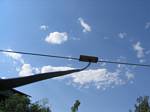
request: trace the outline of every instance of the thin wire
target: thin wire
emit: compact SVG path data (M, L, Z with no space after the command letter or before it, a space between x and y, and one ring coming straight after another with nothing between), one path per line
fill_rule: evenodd
M67 59L70 60L68 59L73 60L80 60L78 58L68 57L63 56L49 55L45 54L33 53L26 52L14 51L4 50L0 50L0 52L4 52L13 53L23 54L28 55L38 56L47 57L58 58Z
M16 51L4 50L0 50L0 52L2 52L15 53L28 55L39 56L45 57L58 58L72 60L78 60L79 62L79 58L73 57L62 56L50 55L44 54L34 53L24 52ZM128 65L133 66L137 66L150 67L150 65L148 64L140 64L136 63L122 62L112 61L100 60L97 62L104 63L117 64Z
M101 60L97 62L106 63L117 64L128 65L133 66L137 66L150 67L150 65L146 64L142 64L134 63L123 62L111 61L110 61Z

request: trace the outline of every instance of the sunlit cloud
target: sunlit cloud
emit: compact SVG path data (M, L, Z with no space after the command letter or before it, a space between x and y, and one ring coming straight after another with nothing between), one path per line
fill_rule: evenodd
M133 49L137 52L137 58L143 58L144 56L144 48L142 47L140 42L137 42L137 43L133 45Z
M134 74L128 71L127 71L125 75L126 75L127 79L130 80L134 79L135 75L134 77Z
M78 87L88 88L89 87L95 87L95 88L104 90L108 88L113 88L117 86L125 85L126 84L134 79L134 74L133 74L128 70L124 67L117 67L114 71L110 71L110 70L103 66L102 68L96 69L92 69L86 70L76 73L74 73L59 77L57 78L53 78L56 80L63 80L70 83L70 85L75 85ZM16 71L17 71L19 76L21 77L28 76L40 73L52 72L57 71L62 71L74 69L76 68L65 66L55 66L47 65L39 67L34 67L30 64L26 63L22 63L21 67L17 67ZM13 56L15 55L8 55L13 57L12 58L20 62L20 59L24 60L23 59L21 55Z
M48 65L46 66L41 67L41 73L52 72L59 71L70 70L74 68L69 67L56 67Z
M33 69L31 65L29 64L23 64L19 72L19 75L20 77L33 75Z
M23 59L21 54L16 53L4 52L3 53L3 54L13 59L22 63L24 63L24 59ZM5 49L8 51L14 51L11 49Z
M51 32L53 33L49 33L49 34L45 39L46 42L50 44L61 44L67 41L68 39L68 34L65 32Z
M145 29L149 29L150 27L150 22L147 22L145 26Z
M93 86L97 88L98 89L103 89L111 88L117 86L123 85L127 83L133 79L134 77L134 75L129 72L129 71L125 73L125 77L123 78L122 79L121 71L117 69L113 72L111 72L107 69L106 68L102 68L100 69L93 69L87 70L80 72L71 74L64 76L63 76L56 78L53 79L57 80L68 80L71 85L74 85L85 88ZM63 71L68 70L75 69L75 68L64 66L58 67L47 65L48 66L43 66L35 69L34 67L33 67L29 64L24 64L21 69L19 73L20 76L26 76L35 74L36 70L37 69L40 73L52 72L57 71Z
M84 21L83 18L79 17L81 18L78 18L79 21L81 26L83 27L83 32L91 32L91 26Z
M123 39L128 35L124 32L120 32L118 35L119 38Z
M46 25L42 25L41 24L40 29L46 31L48 28L48 26Z

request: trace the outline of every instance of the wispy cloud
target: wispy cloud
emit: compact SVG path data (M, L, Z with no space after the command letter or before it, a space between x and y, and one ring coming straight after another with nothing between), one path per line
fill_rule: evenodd
M143 63L147 60L143 59L140 59L139 62L141 63Z
M129 72L128 71L123 79L121 73L117 68L114 72L107 71L109 70L105 68L101 68L103 69L94 69L86 70L81 72L75 73L65 76L64 76L57 78L54 79L58 80L65 80L65 79L69 80L70 84L72 85L76 85L80 87L87 87L94 86L98 89L103 89L111 88L116 86L123 85L127 83L133 79L134 77L134 75ZM51 66L49 65L38 68L37 68L36 69L29 64L24 64L22 67L20 72L19 73L20 76L26 76L34 74L36 71L38 69L39 72L42 73L58 71L62 71L66 70L75 69L75 68L65 66L59 67Z
M118 62L126 62L127 60L127 58L123 56L119 56L116 60ZM127 68L126 65L120 64L119 64L116 66L120 69L125 68L123 69Z
M134 79L135 75L134 77L134 74L128 71L125 73L125 74L128 80L130 80Z
M46 31L48 28L48 26L46 25L42 25L41 24L40 29Z
M126 84L134 79L134 75L130 72L127 69L127 72L123 72L123 67L121 68L116 68L116 70L112 71L110 71L106 68L104 67L100 69L93 69L85 70L81 72L75 73L68 75L57 78L54 79L57 80L63 80L70 81L68 82L72 85L75 85L79 87L89 87L94 86L95 88L104 90L108 88L112 88L116 86L120 86ZM39 73L44 73L48 72L61 71L74 69L76 68L64 66L59 66L59 67L48 65L40 67L35 67L31 66L31 64L24 63L23 62L21 67L17 69L18 74L20 77L27 76ZM20 60L24 60L23 59L21 55L13 55L7 54L7 55L20 62ZM126 71L125 69L124 71ZM122 75L123 74L125 75Z
M79 17L81 18L78 18L79 21L81 26L83 27L83 32L91 32L91 26L84 21L83 18Z
M41 73L41 69L40 69L36 67L32 67L31 64L23 63L25 64L22 64L21 68L17 68L16 71L20 73L18 75L21 77L28 76L36 74Z
M70 38L75 41L78 41L82 39L75 37Z
M105 68L100 68L102 69L93 69L85 70L81 72L75 73L62 77L61 79L69 79L69 83L72 85L76 85L76 86L85 88L88 87L94 86L98 89L100 89L104 90L108 88L112 88L116 86L120 86L126 84L134 79L134 74L133 74L128 70L124 73L121 70L117 69L113 72L112 72ZM73 69L75 68L65 67L64 68L64 70ZM55 67L54 66L55 70L60 70L59 67ZM61 71L63 68L63 67L61 67ZM124 74L124 76L122 75Z
M51 44L61 44L67 41L68 39L68 34L65 32L51 32L53 33L49 33L49 34L45 39L45 41Z
M4 52L3 54L13 59L22 63L24 63L24 61L21 54L16 53ZM6 50L10 51L14 51L11 49L6 49Z
M124 32L120 32L118 35L119 38L124 39L127 35L128 34Z
M125 84L125 81L124 80L120 78L119 74L120 73L116 71L114 72L110 72L106 69L105 68L103 69L89 70L83 71L79 73L74 74L76 73L74 73L71 77L72 79L72 83L76 84L82 87L86 87L92 85L96 87L98 89L104 89L112 87L119 85Z
M138 41L137 43L133 45L133 49L137 52L137 58L143 58L144 56L144 48L142 47L140 42Z
M145 26L145 29L149 29L150 27L150 22L147 22Z

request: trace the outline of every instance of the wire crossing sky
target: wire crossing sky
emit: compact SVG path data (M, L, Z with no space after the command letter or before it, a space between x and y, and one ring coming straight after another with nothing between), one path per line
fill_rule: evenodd
M72 57L62 56L58 56L45 54L33 53L24 52L16 51L2 50L0 50L0 52L16 53L21 54L31 55L36 56L40 56L54 58L70 59L73 60L79 60L79 58ZM131 63L127 62L123 62L111 61L100 60L97 62L101 62L115 64L121 64L126 65L137 66L150 67L150 65L146 64Z

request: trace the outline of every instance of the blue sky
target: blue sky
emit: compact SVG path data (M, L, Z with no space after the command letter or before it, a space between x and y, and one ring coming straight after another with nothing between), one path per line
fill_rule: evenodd
M150 0L125 0L127 1L119 0L95 0L93 1L87 0L22 0L0 0L0 49L22 51L56 55L77 57L81 54L97 56L101 59L145 64L150 64L150 47L149 43L150 39L150 17L149 10ZM150 95L150 91L149 87L150 81L149 76L150 70L149 68L118 65L114 65L103 63L97 63L99 64L94 64L88 69L80 73L74 74L59 78L43 81L17 88L19 90L32 96L33 101L42 99L43 98L48 98L53 112L65 112L70 111L70 108L74 101L78 99L82 102L78 112L95 112L99 111L106 112L114 112L118 111L125 112L133 108L137 97L145 95ZM86 65L86 63L76 62L78 61L49 58L44 58L17 54L1 53L0 56L0 71L1 69L0 77L6 78L11 77L17 77L52 71L63 70L82 67Z

